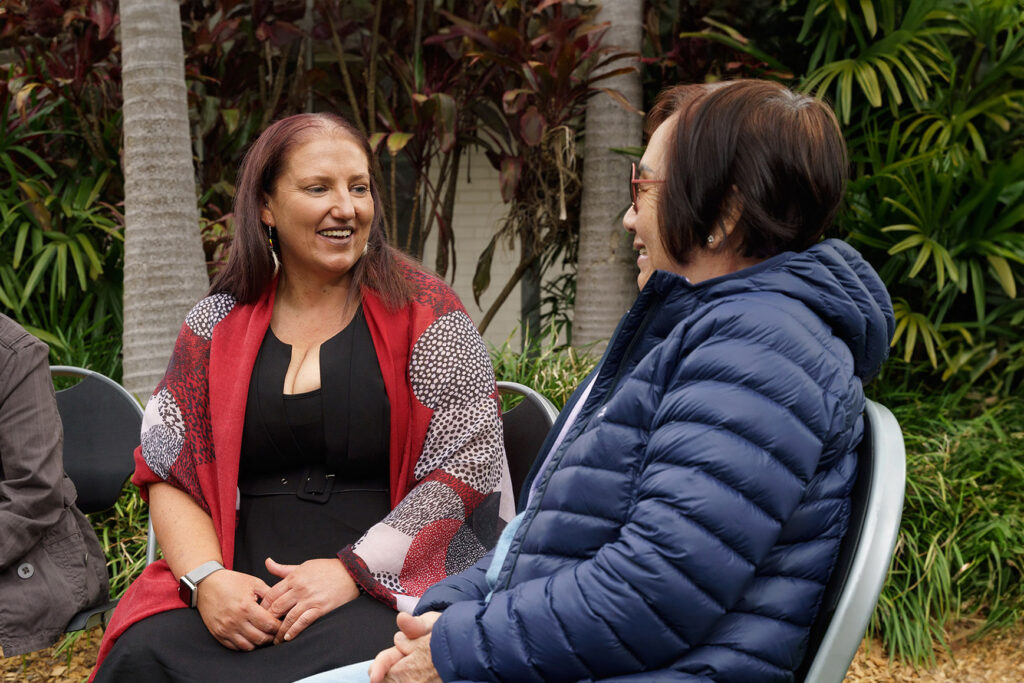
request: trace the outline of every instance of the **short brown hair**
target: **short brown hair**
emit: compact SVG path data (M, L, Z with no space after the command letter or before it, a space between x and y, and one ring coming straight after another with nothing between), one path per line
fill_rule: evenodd
M266 229L260 218L260 209L266 196L272 193L290 152L309 130L341 130L365 151L370 173L370 189L374 207L374 215L368 238L367 251L353 266L353 292L361 292L364 287L372 290L392 309L400 308L412 299L412 285L405 277L401 265L412 261L387 243L384 227L384 211L379 190L379 169L368 140L356 127L339 115L326 113L298 114L281 119L267 127L248 150L241 164L234 201L235 233L228 262L214 280L209 293L228 292L239 302L245 304L257 301L274 279L274 265L268 243Z
M670 119L676 122L666 155L665 186L660 194L659 221L665 249L683 264L696 247L706 248L708 235L722 221L724 211L735 210L738 214L735 233L739 238L738 248L745 257L766 258L788 250L801 251L815 243L833 221L845 191L848 164L845 144L832 109L822 101L794 92L774 81L741 80L710 84L679 85L661 92L648 118L649 132Z

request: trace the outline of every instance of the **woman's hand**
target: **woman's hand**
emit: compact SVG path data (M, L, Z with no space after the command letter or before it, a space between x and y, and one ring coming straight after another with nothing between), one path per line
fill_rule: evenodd
M280 621L263 608L257 601L271 589L261 579L246 574L225 569L217 571L207 577L197 588L197 607L205 625L213 636L226 648L234 650L250 651L261 645L271 642L281 626Z
M293 639L317 619L338 607L356 598L359 593L358 586L338 558L308 560L299 565L283 565L267 557L265 564L270 573L283 579L264 595L262 604L274 617L283 618L274 639L275 644Z
M431 682L440 680L438 673L432 663L430 651L430 634L434 624L442 613L434 611L415 617L406 613L399 613L397 619L400 631L395 634L395 646L379 653L370 668L370 683L381 683L389 681L400 683L419 681Z

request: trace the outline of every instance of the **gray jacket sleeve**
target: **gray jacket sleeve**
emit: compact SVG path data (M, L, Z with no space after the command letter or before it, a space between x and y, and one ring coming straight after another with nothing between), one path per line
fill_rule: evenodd
M9 567L37 544L46 530L55 524L64 510L62 454L63 434L47 359L47 346L7 319L0 319L0 571Z

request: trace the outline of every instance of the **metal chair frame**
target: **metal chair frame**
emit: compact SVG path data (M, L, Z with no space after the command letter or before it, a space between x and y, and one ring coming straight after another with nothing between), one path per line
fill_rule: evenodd
M900 426L890 410L883 405L868 399L865 408L865 431L858 461L858 482L855 488L855 500L859 489L863 496L863 506L851 513L851 526L837 562L836 574L827 588L818 622L825 630L815 648L813 639L806 656L810 665L803 683L842 683L863 638L886 578L897 541L904 499L906 476L905 446Z
M516 382L500 381L496 383L500 394L522 396L524 400L503 414L503 431L507 457L514 492L518 503L521 486L551 427L557 418L559 412L552 402L537 391L525 385Z

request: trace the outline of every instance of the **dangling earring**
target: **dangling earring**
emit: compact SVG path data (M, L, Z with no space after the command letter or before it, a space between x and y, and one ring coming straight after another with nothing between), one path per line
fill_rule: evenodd
M274 269L273 273L276 277L280 269L280 261L276 252L273 235L274 231L274 227L270 225L267 225L268 242L274 265Z

